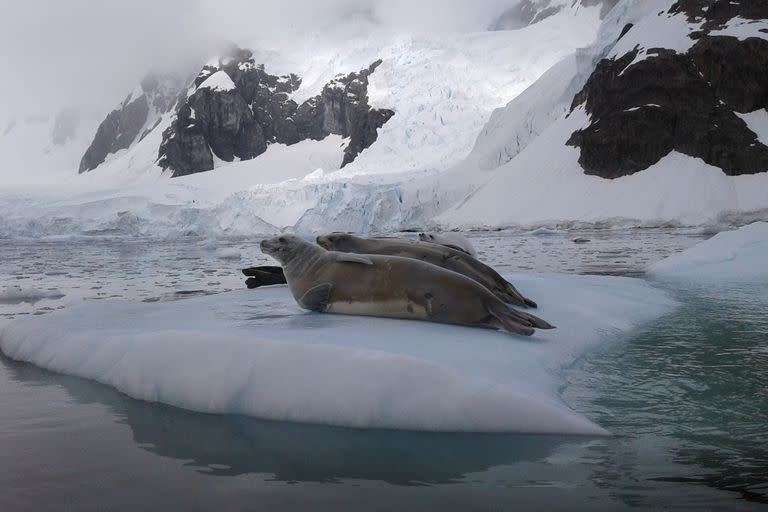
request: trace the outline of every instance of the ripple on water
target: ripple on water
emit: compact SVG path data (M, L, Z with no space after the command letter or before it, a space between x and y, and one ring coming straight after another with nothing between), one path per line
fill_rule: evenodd
M688 494L666 484L697 484L733 491L754 502L767 499L768 421L768 330L766 289L758 286L734 289L693 286L675 291L683 306L623 343L592 354L568 371L564 397L572 406L618 435L614 438L568 443L541 435L522 438L481 438L339 431L310 426L289 426L214 415L202 415L129 400L114 391L116 414L131 426L137 443L158 454L190 461L219 476L252 471L267 472L292 480L317 478L368 477L398 483L487 481L498 467L510 468L521 453L539 443L545 445L520 461L522 476L502 477L492 488L511 487L517 493L531 488L572 489L572 482L585 482L629 507L670 502ZM37 304L0 304L0 324L16 317L49 312L86 299L123 297L152 303L243 287L242 267L267 263L258 250L259 240L243 241L237 249L251 258L232 264L218 258L216 251L200 251L198 239L170 241L123 240L47 241L9 241L0 245L0 279L35 279L44 274L46 284L66 292L66 297ZM484 260L505 272L525 271L638 276L649 263L700 242L702 236L673 230L603 231L559 232L544 237L507 233L474 233L469 236ZM246 311L257 323L278 321L285 313L262 305ZM86 395L100 396L111 391L94 391L91 383L59 376ZM688 505L714 506L687 496ZM576 235L591 240L586 245L571 242ZM371 445L350 458L350 448ZM327 446L329 450L316 457L306 455ZM44 414L51 415L51 404L45 403ZM38 371L21 365L19 372ZM73 425L83 423L79 414Z
M650 443L673 439L675 444L670 449L674 462L688 466L694 474L656 476L660 481L700 483L721 489L739 492L745 499L768 503L768 371L768 316L768 284L756 284L734 288L709 284L686 286L675 291L682 306L621 345L614 345L587 358L568 373L567 399L614 433L628 436L642 459L642 447Z

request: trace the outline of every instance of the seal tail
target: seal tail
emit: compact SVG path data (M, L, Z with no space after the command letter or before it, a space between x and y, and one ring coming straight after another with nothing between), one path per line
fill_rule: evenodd
M501 302L494 301L486 303L486 308L490 314L494 317L497 322L497 327L501 328L510 332L527 336L531 336L535 332L533 328L546 329L554 328L552 325L542 319L530 314L520 312L510 308Z

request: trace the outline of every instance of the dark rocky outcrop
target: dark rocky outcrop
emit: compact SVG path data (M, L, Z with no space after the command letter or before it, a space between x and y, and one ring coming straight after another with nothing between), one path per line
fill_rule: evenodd
M580 148L579 162L586 173L611 178L632 174L650 167L673 150L698 158L730 175L748 174L768 171L768 149L736 114L768 107L768 41L757 38L742 40L732 37L698 34L694 45L687 53L680 54L668 49L649 49L644 59L634 63L638 48L618 58L601 60L584 87L574 98L572 110L582 105L591 118L589 126L573 133L567 143ZM717 28L724 23L718 7L722 3L713 0L710 4ZM692 3L680 1L672 9ZM728 12L744 15L728 6Z
M79 172L82 173L94 169L106 159L107 155L129 147L132 142L139 134L146 121L149 110L147 102L143 95L133 100L130 94L119 108L111 112L99 126L93 141L80 161Z
M386 109L372 109L368 102L367 90L368 86L368 78L381 63L381 60L375 62L367 69L341 77L337 78L325 86L318 100L312 103L322 110L322 134L335 134L350 138L350 142L345 149L342 167L353 161L360 152L371 145L377 139L377 130L382 126L394 115L393 111Z
M301 79L293 74L281 76L269 75L262 65L255 64L250 51L233 47L218 66L206 65L194 81L195 90L179 104L175 120L163 134L163 141L158 152L158 164L164 169L171 169L174 177L213 169L214 157L227 161L251 159L264 152L270 143L292 144L307 139L320 140L333 133L351 139L345 150L342 166L354 160L357 155L376 140L377 130L395 113L390 110L370 108L367 94L368 78L381 61L359 72L337 77L323 88L321 93L299 105L289 96L300 87ZM217 83L223 80L228 84L225 88L208 86L212 81Z
M142 81L140 89L128 95L119 108L111 112L99 126L93 141L82 158L79 168L80 174L94 169L104 161L108 155L129 147L138 139L143 138L148 133L141 130L151 121L156 124L155 120L149 119L150 113L154 113L156 117L170 110L175 102L181 83L177 76L169 75L154 75L149 75Z

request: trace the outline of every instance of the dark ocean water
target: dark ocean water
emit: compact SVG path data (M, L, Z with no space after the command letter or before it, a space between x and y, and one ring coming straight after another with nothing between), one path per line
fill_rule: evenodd
M617 435L608 439L565 436L446 434L361 430L262 421L235 415L206 415L134 400L108 387L0 357L0 510L459 510L617 510L637 508L681 510L751 510L768 505L768 284L721 286L655 282L679 300L682 306L623 340L587 354L564 372L563 398L573 407ZM194 239L168 241L107 239L69 241L1 241L0 274L3 283L46 291L58 290L65 297L0 301L0 325L20 316L40 314L78 302L116 296L149 301L179 300L196 294L221 292L243 286L239 268L267 261L259 254L256 241L228 240L217 245ZM504 232L474 234L472 239L484 259L503 272L521 271L581 273L639 276L648 264L703 240L702 235L681 230L603 230L536 235ZM574 244L575 236L591 240Z

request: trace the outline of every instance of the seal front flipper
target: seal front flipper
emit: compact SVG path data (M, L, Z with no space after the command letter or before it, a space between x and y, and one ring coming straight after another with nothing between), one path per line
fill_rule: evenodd
M337 256L336 261L341 262L359 263L369 265L373 265L373 261L365 256L356 254L348 253L339 253Z
M332 285L329 282L314 286L305 292L305 293L298 302L304 308L312 311L323 312L327 309L330 301L330 293L332 289Z
M246 281L246 286L251 289L263 286L279 284L286 284L287 282L282 267L268 266L261 266L257 267L252 267L242 270L243 274L250 277Z
M242 273L246 276L250 277L254 277L264 273L278 275L284 275L283 267L277 266L268 266L256 266L242 269Z

